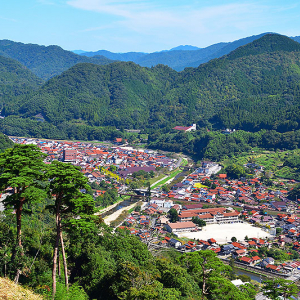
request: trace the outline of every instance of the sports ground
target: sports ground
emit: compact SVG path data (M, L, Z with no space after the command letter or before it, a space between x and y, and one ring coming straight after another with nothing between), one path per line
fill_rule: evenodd
M231 241L231 237L236 237L238 241L244 241L246 235L249 238L263 238L270 237L270 234L260 228L251 225L247 223L234 223L232 224L214 224L205 226L202 231L194 232L185 232L177 234L180 237L186 237L190 239L198 239L207 240L211 238L215 239L219 244L224 244Z

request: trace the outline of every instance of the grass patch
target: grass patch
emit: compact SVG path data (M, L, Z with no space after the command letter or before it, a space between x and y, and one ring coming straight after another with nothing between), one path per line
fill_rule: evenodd
M188 160L184 158L183 159L181 163L182 166L186 166L188 164Z
M160 174L159 176L152 178L149 180L150 184L151 185L160 180L167 175L163 174Z
M15 283L7 278L0 278L0 299L13 300L20 300L24 299L31 300L42 300L46 298L42 297L44 296L38 295L33 292L28 288L23 287L20 285Z
M159 186L163 185L168 181L173 178L177 175L183 171L179 168L175 170L166 178L153 186L152 188L155 188Z

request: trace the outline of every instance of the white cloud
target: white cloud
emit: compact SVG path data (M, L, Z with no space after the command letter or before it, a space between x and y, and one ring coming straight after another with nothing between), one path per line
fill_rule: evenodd
M143 2L139 1L121 0L116 2L107 0L71 0L66 3L73 7L80 9L92 11L109 14L123 17L127 18L131 18L135 12L142 10L147 9L148 5Z
M296 7L287 3L284 5L277 5L268 0L262 2L258 2L254 0L228 3L220 1L218 5L203 6L201 1L196 1L191 5L191 0L187 2L174 1L174 3L167 5L165 1L147 0L67 0L68 5L78 9L100 13L106 16L104 25L99 19L99 25L84 29L83 31L94 31L113 30L114 38L120 38L124 37L125 31L127 37L136 35L137 40L142 37L156 42L157 45L158 40L165 44L174 44L174 40L191 41L200 40L204 41L199 46L206 46L218 39L221 41L228 41L235 36L235 39L245 36L272 30L284 18L285 12L292 11ZM106 17L113 17L110 20ZM210 3L217 3L213 1Z
M207 7L193 7L189 5L171 6L167 9L162 9L156 4L151 4L145 1L139 1L121 0L116 2L105 0L70 0L66 3L71 6L79 9L97 12L111 15L121 17L122 25L136 31L149 30L157 28L178 28L182 27L188 30L195 31L195 26L199 27L197 31L203 30L208 31L212 28L223 27L224 23L228 26L239 26L238 23L246 21L254 23L258 20L253 20L253 12L265 11L266 7L256 4L250 4L236 3Z
M0 15L0 19L3 20L13 22L18 22L16 19L8 18L1 16Z

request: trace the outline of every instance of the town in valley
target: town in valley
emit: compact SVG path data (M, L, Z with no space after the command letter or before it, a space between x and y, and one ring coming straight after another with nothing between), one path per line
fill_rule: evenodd
M119 138L109 144L51 140L11 137L14 143L25 144L36 144L47 156L47 163L58 160L78 166L87 178L92 188L91 192L98 206L98 214L102 216L105 223L120 230L127 230L149 246L154 251L171 248L183 253L205 250L212 250L226 263L233 262L237 265L256 271L267 276L277 276L296 281L300 278L300 213L299 202L288 198L289 192L297 184L295 180L277 179L276 188L272 189L264 184L261 178L265 167L251 163L244 165L253 171L251 178L229 179L219 164L211 161L202 161L196 165L186 156L147 149L136 149L125 144ZM112 188L116 193L112 203L102 201ZM236 285L242 284L239 280Z

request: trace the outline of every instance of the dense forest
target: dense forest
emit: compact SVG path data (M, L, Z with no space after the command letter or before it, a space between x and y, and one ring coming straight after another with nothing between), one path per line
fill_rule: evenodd
M125 229L118 229L113 233L112 228L107 227L99 216L94 216L95 206L93 198L82 190L88 190L87 180L77 167L70 164L54 161L49 165L43 163L44 155L35 145L16 145L0 155L0 190L13 187L4 201L5 209L0 216L0 276L10 278L32 289L47 299L71 300L102 299L160 299L164 300L189 299L253 299L259 287L246 283L240 290L229 281L236 277L230 266L225 265L217 258L215 253L209 250L183 254L170 250L159 251L147 246Z
M149 147L166 151L183 152L192 156L196 160L207 159L215 161L220 161L224 159L236 156L244 152L248 152L256 148L261 148L273 151L280 150L292 150L300 147L300 130L292 131L281 133L274 130L261 130L257 132L248 132L241 130L233 132L230 134L225 134L218 131L213 132L203 130L193 133L175 132L171 134L169 133L162 133L156 132L149 135Z

